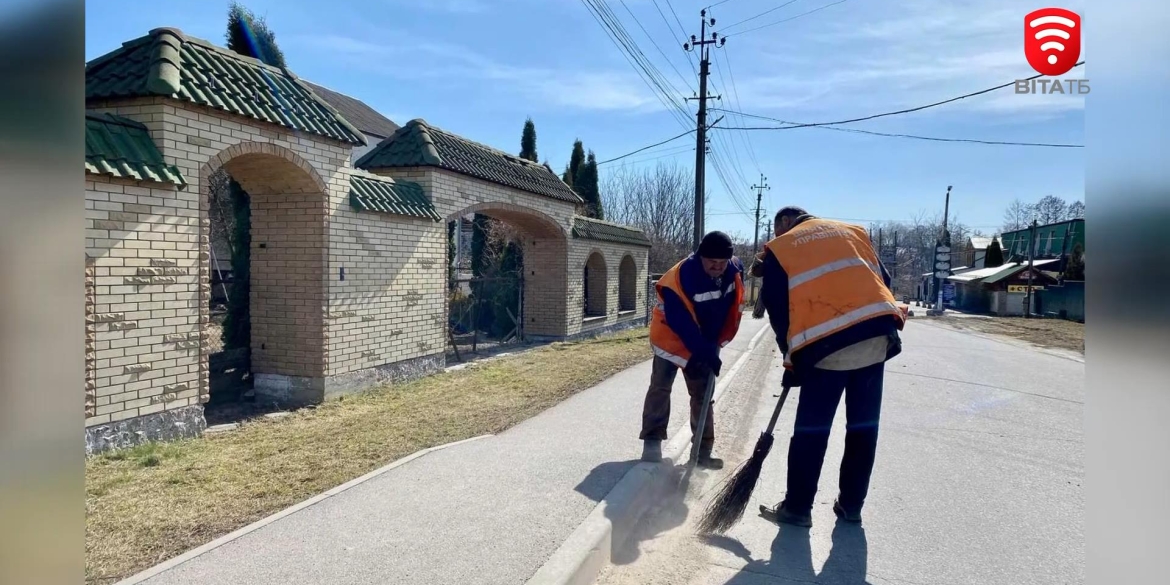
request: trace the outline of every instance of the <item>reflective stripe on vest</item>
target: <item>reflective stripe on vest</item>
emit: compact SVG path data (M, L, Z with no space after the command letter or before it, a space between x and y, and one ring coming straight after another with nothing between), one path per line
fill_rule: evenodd
M692 297L695 302L702 302L721 299L726 294L730 294L735 291L736 285L733 280L725 290L716 290L698 294Z
M826 274L847 268L857 266L867 266L872 270L880 277L881 273L880 268L876 265L862 258L846 258L828 263L806 271L789 278L789 291L800 285Z

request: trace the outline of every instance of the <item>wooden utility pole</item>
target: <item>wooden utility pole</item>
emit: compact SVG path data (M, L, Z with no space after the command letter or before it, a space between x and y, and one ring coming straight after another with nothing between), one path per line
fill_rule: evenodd
M942 233L939 240L939 245L935 250L940 250L943 246L947 247L948 255L947 266L945 272L950 272L949 251L950 244L949 235L947 229L949 213L949 198L952 186L948 186L945 202L943 222L942 223ZM935 278L937 293L937 304L935 309L940 315L944 309L943 294L944 277L939 276L942 269L938 268L939 258L940 254L936 254L935 271Z
M753 245L753 254L759 252L759 235L761 219L761 214L762 194L764 190L770 190L770 186L766 183L766 178L761 172L760 179L760 184L751 186L757 191L757 202L755 218L755 233ZM752 278L752 298L755 298L758 279Z
M715 25L715 18L707 18L707 12L704 8L701 12L701 28L699 37L692 35L689 43L684 43L683 48L688 51L698 50L700 63L699 80L699 95L693 99L697 99L699 103L697 117L695 183L695 196L693 248L696 252L704 234L705 202L705 172L707 116L706 101L713 98L707 95L707 81L709 73L709 45L724 46L726 38L719 38L717 33L711 33L711 38L707 39L706 27ZM712 99L720 99L717 95Z

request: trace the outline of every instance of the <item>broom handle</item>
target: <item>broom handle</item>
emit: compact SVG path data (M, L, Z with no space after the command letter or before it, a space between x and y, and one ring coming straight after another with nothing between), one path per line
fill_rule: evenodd
M771 435L778 420L779 415L788 395L790 389L788 386L784 386L780 397L776 407L772 415L765 434Z
M692 452L690 462L693 463L697 462L703 433L711 402L713 398L714 389L716 384L716 376L712 373L708 376L707 385L705 391L704 401L701 406L700 417L696 425L695 434L693 438Z

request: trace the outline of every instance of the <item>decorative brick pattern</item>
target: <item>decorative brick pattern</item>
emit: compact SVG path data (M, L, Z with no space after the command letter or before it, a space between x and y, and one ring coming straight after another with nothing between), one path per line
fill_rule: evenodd
M253 374L312 399L442 367L447 325L446 224L429 219L356 211L349 203L350 176L369 173L350 167L350 145L202 107L156 97L88 104L89 111L114 113L144 124L167 162L183 172L186 186L86 175L86 428L110 428L152 414L152 436L186 436L200 425L190 414L208 400L210 268L208 177L221 166L250 193L252 209L251 313ZM645 288L635 285L637 311L619 314L620 273L646 280L646 249L571 237L575 205L433 167L386 170L386 176L418 183L439 214L448 221L477 211L510 223L524 233L524 329L529 337L563 338L583 333L583 271L589 252L598 251L606 267L606 279L594 285L605 306L605 317L590 321L586 333L645 318ZM161 426L182 422L186 429L169 434ZM618 268L633 262L633 271Z

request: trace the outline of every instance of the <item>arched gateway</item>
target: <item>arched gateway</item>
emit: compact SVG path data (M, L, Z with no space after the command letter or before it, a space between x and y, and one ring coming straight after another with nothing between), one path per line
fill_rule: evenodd
M434 371L444 366L447 337L448 221L478 212L516 227L524 253L522 329L528 339L566 339L644 322L646 288L627 281L645 282L648 242L639 230L577 216L582 201L548 168L471 141L418 120L411 121L353 162L353 150L367 148L367 137L297 76L171 29L157 29L86 65L86 444L89 452L154 440L196 435L205 427L203 409L221 372L212 368L221 336L210 310L224 262L216 256L209 198L213 174L224 171L247 193L249 321L245 352L256 394L291 403L318 402L331 395ZM585 300L587 263L607 267L604 283L589 283L590 315Z

